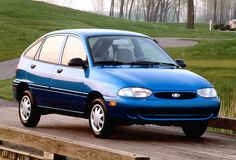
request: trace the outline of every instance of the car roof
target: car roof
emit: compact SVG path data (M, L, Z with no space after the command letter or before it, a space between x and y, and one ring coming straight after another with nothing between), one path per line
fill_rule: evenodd
M108 29L68 29L66 30L60 30L51 32L47 34L46 35L46 36L54 34L74 34L85 37L85 38L93 36L115 36L119 35L124 36L135 36L148 37L148 36L143 34L129 31L118 30Z

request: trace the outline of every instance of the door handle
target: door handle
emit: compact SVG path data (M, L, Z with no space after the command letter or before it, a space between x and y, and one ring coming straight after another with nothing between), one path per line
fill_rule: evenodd
M31 64L31 69L33 69L37 66L35 64Z
M63 70L64 69L57 69L57 73L61 73Z

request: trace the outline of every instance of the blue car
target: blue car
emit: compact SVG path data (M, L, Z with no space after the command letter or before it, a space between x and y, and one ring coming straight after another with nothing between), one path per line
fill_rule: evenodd
M16 77L13 83L14 98L19 102L19 116L22 124L27 127L35 127L39 122L41 115L54 113L85 118L89 119L89 124L92 132L96 137L103 138L110 138L116 125L146 124L169 125L181 126L186 135L194 138L202 136L207 128L208 121L217 118L220 107L220 101L214 88L209 82L200 76L187 70L183 69L186 65L183 60L174 60L160 47L156 41L145 35L133 32L103 29L75 29L73 30L62 30L49 33L43 36L37 40L25 50L20 59L16 72Z

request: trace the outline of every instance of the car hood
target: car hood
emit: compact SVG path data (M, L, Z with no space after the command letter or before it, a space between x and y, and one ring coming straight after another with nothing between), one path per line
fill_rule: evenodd
M141 87L148 88L154 91L192 91L201 88L213 87L209 82L200 76L192 72L182 69L170 69L148 68L123 68L107 69L103 68L102 70L106 73L120 81L124 81L122 83L127 85L121 87Z

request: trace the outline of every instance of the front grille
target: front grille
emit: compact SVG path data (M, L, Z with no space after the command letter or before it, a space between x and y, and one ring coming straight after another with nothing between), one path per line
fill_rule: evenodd
M165 99L192 99L197 97L197 94L192 92L158 92L154 94L155 97Z

